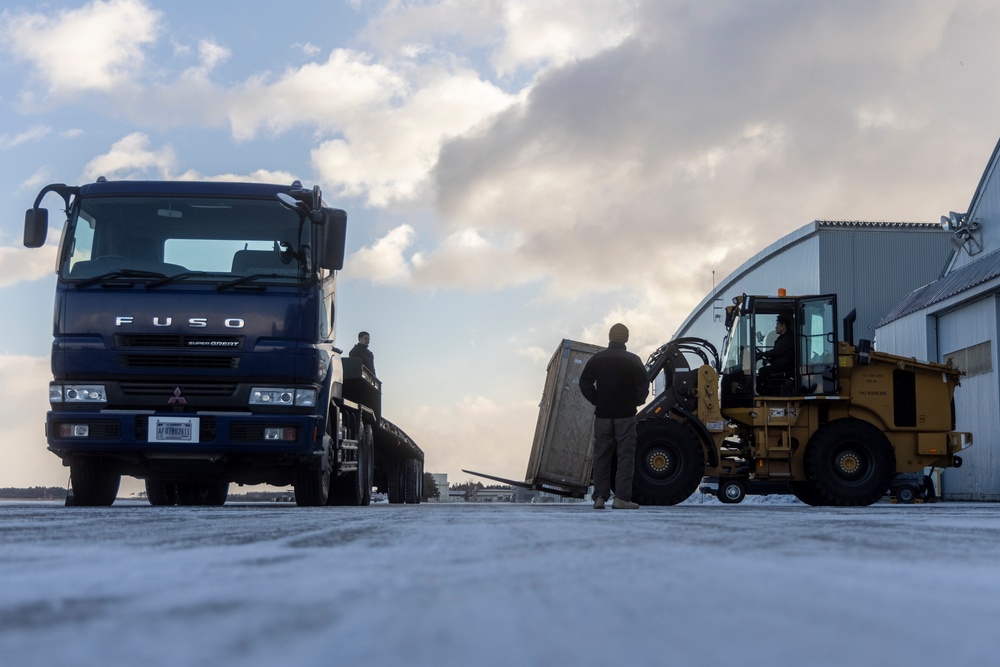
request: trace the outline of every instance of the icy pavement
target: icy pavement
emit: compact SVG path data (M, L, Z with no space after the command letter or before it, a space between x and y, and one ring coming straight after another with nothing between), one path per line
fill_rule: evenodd
M286 505L238 504L217 508L166 508L119 501L112 509L66 508L54 503L0 503L0 654L5 665L389 665L852 665L1000 665L1000 504L879 505L860 509L817 509L794 503L723 505L716 502L632 511L594 511L585 505L381 505L364 508L300 508Z

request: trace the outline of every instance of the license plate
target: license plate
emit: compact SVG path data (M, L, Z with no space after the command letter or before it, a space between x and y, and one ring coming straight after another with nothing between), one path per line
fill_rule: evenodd
M153 442L176 443L199 443L199 418L195 417L186 418L164 417L151 417L149 421L148 434L148 441Z

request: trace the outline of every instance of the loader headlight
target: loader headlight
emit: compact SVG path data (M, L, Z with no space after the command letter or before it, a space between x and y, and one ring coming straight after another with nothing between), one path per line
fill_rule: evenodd
M250 390L249 405L267 406L271 405L278 406L287 406L312 407L316 405L317 393L315 389L280 388L276 387L255 387Z
M50 398L50 403L107 403L107 398L106 390L104 385L66 385L55 383L51 383L49 392Z

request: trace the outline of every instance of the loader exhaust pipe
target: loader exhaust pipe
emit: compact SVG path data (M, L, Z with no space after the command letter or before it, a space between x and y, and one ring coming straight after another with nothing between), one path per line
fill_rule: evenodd
M854 323L856 319L856 309L852 309L843 319L843 339L852 346L854 346Z

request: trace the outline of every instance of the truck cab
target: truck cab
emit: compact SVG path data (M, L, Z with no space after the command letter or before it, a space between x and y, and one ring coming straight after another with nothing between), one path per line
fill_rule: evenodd
M49 213L40 204L49 192L62 197L67 215L58 252L49 410L46 419L47 446L69 466L77 504L110 505L123 473L144 479L151 504L222 504L230 482L294 485L298 504L323 505L332 497L353 497L356 505L371 497L371 424L378 425L375 410L345 397L341 352L334 347L336 276L344 261L346 212L325 206L319 187L246 183L99 181L81 186L48 185L25 216L25 246L40 247L45 241Z

